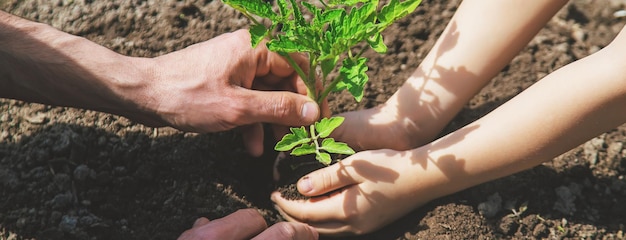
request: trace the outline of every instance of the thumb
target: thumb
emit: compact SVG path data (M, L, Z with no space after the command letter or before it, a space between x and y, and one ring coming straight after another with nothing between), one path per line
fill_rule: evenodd
M341 162L336 163L336 164L314 171L303 177L298 181L297 186L300 193L306 196L317 196L351 185L359 183L347 173L345 167Z
M263 122L291 126L296 126L309 125L318 120L320 114L319 106L312 100L306 96L300 94L284 91L265 91L247 90L246 102L249 107L247 112L249 117L246 121L250 123L257 122Z

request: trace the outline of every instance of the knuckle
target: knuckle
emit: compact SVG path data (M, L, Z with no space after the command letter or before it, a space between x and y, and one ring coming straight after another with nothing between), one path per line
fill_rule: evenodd
M356 209L351 209L353 210L348 210L344 211L344 221L349 222L354 222L359 220L360 215Z
M301 206L298 212L294 212L293 215L299 222L311 222L313 216L314 216L317 211L312 206L308 205L303 205L305 206Z
M333 176L330 174L326 172L321 172L319 177L321 180L322 189L328 190L332 188L333 188Z
M232 127L241 125L244 123L247 116L245 109L242 109L242 106L232 105L227 109L223 109L223 116L222 120L224 125L230 125L232 129Z
M280 94L277 100L267 105L271 107L271 109L270 110L275 117L282 118L288 117L291 115L291 111L292 107L294 104L292 100L284 94Z
M296 233L297 231L294 225L285 222L281 222L276 224L277 235L278 239L296 239Z

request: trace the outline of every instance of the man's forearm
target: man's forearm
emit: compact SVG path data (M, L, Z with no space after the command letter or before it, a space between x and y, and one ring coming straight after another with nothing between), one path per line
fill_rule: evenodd
M61 106L77 107L115 113L126 103L120 93L141 85L133 81L133 77L144 73L138 65L136 68L127 66L130 62L127 57L123 56L81 37L74 36L55 29L47 25L26 20L0 11L0 97Z

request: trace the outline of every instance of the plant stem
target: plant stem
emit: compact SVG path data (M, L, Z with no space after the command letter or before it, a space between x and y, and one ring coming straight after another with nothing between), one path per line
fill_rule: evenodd
M300 77L304 82L306 86L307 90L307 96L311 99L315 101L320 105L320 102L317 101L317 91L315 85L315 72L310 69L314 69L313 63L314 64L313 60L309 60L309 74L307 75L291 56L287 53L281 52L280 54L285 57L288 62L294 69Z
M341 75L339 75L327 86L324 88L323 92L320 93L318 102L322 102L335 87L343 78Z
M303 80L307 78L307 76L304 72L296 62L288 53L282 52L281 51L280 55L284 56L288 62L294 69L296 72Z
M309 71L308 78L304 80L308 90L313 94L308 95L310 98L318 103L318 106L321 106L321 102L318 101L317 96L318 90L317 92L316 81L316 77L317 63L316 59L310 57L309 55Z
M315 133L315 125L313 124L311 125L310 126L310 130L311 138L315 144L316 150L316 154L319 154L320 152L320 146L318 141L318 137Z

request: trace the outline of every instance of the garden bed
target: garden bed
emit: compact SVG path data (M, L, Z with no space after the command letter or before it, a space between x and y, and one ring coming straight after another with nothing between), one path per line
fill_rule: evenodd
M189 134L167 128L155 129L136 124L122 117L90 111L53 107L10 100L0 101L0 239L174 239L200 217L219 218L240 208L253 207L259 209L270 223L282 220L268 199L272 189L272 162L276 153L269 151L258 159L247 155L237 133ZM521 173L474 187L433 201L377 232L354 239L483 239L506 238L625 239L626 207L626 124L594 139L542 165ZM51 25L67 32L85 37L122 54L146 57L158 56L216 36L220 34L249 26L246 19L216 0L138 0L134 1L46 0L0 0L0 8L17 15ZM564 7L515 59L470 102L444 131L452 131L486 114L557 68L588 55L607 45L626 22L626 18L613 16L616 11L626 9L626 0L589 1L577 0ZM415 13L401 20L384 32L390 53L380 56L370 51L370 79L362 102L356 104L348 93L330 96L331 110L336 113L375 106L385 101L399 87L430 49L457 7L459 1L424 1Z

